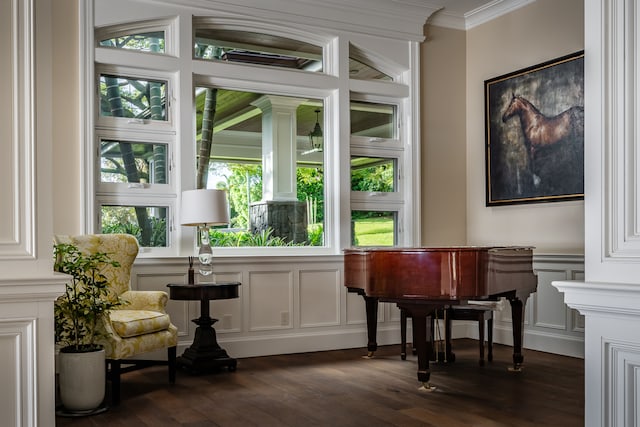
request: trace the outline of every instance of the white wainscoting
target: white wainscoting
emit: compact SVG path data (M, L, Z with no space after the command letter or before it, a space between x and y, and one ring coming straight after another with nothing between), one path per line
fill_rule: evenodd
M219 343L234 358L349 348L366 347L366 319L363 298L347 292L343 284L343 256L322 256L318 257L276 257L216 258L214 263L218 281L241 281L239 299L210 301L211 316L219 320L215 325ZM529 299L526 310L524 347L532 349L578 357L584 356L583 318L564 304L562 295L550 283L555 280L579 279L583 278L583 258L577 256L555 255L534 256L534 267L539 278L538 292ZM166 290L167 283L186 283L187 262L182 259L141 259L135 264L132 277L132 288L143 290ZM179 354L192 343L196 325L190 320L199 317L199 301L169 301L168 308L172 321L179 329ZM394 304L382 303L379 308L378 345L400 344L400 313ZM494 342L512 344L509 303L505 303L503 310L497 313L494 325ZM477 337L477 323L460 321L454 323L453 337Z
M53 300L64 292L65 276L58 275L39 279L0 279L0 367L0 383L2 387L2 399L0 399L0 425L20 427L35 426L52 426L55 424L54 337Z
M584 317L575 310L568 307L564 302L564 296L550 282L558 280L582 280L584 276L584 256L566 255L534 255L534 270L538 278L537 292L529 298L526 308L523 346L530 349L576 357L584 358ZM495 315L494 328L494 342L512 345L511 313L509 305L507 301L503 305L504 309ZM467 336L477 338L477 330L472 330Z

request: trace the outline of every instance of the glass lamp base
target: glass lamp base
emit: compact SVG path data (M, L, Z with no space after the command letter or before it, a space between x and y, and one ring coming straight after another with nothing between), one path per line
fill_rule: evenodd
M201 237L201 243L198 256L199 262L199 271L201 282L215 282L215 276L213 273L212 259L213 257L212 249L210 245L209 236L209 227L204 226L202 230Z

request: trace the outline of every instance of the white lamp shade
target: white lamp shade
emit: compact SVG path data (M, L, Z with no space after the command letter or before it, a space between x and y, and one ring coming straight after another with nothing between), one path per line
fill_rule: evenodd
M226 193L224 190L210 189L197 189L182 192L182 197L180 219L181 224L187 226L214 225L220 225L229 223Z

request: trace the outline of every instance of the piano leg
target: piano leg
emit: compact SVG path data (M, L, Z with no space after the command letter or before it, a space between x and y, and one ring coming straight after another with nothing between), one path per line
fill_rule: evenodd
M365 301L366 315L367 321L368 341L367 348L368 352L366 357L371 358L377 349L377 325L378 303L378 298L362 295Z
M507 299L509 299L511 306L512 315L513 343L513 367L508 369L511 371L518 372L521 372L524 358L522 352L522 347L524 328L524 302L517 297L512 297Z
M398 301L398 306L402 309L406 310L411 314L414 338L414 345L416 349L418 358L418 367L417 378L423 385L422 390L431 391L436 389L429 384L430 375L429 362L430 356L433 352L432 344L431 340L426 338L431 336L431 332L432 326L431 319L427 320L433 311L433 307L428 307L418 304L403 304Z

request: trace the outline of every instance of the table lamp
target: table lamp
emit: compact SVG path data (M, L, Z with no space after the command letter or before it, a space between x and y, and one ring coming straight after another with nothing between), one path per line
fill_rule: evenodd
M211 276L213 272L212 263L212 249L210 245L210 239L209 230L212 225L219 225L228 224L229 220L226 193L224 190L211 189L197 189L182 192L182 197L180 219L181 225L188 226L197 226L200 234L201 242L198 256L199 262L199 274L204 277Z

